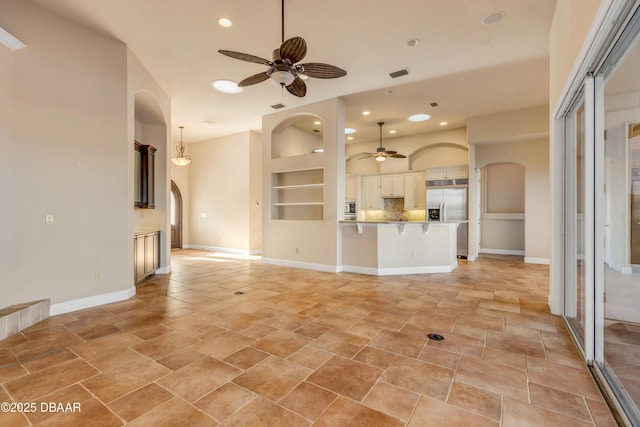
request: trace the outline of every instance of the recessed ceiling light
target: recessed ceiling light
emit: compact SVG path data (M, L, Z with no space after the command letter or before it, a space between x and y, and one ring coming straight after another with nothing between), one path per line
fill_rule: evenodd
M491 25L495 24L501 20L504 17L505 13L501 11L496 11L486 16L481 22L485 25Z
M364 111L363 110L362 115L366 116L370 115L370 112L368 111Z
M224 93L229 93L233 94L242 92L242 88L238 86L236 82L229 80L216 80L211 83L212 87L217 90Z
M439 123L441 126L444 126L448 124L448 122L444 121L443 121Z
M412 122L420 122L424 121L429 120L431 116L430 115L421 113L422 114L416 114L409 117L408 120Z
M353 140L355 138L351 136L350 136L346 138L349 140Z
M406 45L409 47L414 47L419 44L420 40L417 38L411 38L407 40Z
M356 133L356 129L352 128L345 128L345 134L351 134Z
M211 119L206 119L202 121L205 123L208 124L215 124L215 121Z
M389 130L390 135L391 134L394 134L398 131L394 130Z
M232 21L229 19L225 17L219 17L217 21L220 26L227 28L232 26Z
M314 121L314 125L320 125L321 123L321 121Z

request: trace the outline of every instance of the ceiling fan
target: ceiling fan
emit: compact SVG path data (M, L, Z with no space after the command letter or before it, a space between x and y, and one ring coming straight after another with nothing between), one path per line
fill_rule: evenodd
M259 83L271 78L293 95L303 98L306 94L306 85L300 76L304 75L309 77L325 79L344 77L348 72L338 67L323 63L314 63L296 64L306 56L307 48L305 40L301 37L295 37L284 40L284 0L282 0L282 42L279 48L274 50L272 54L272 61L260 57L244 53L227 50L219 50L218 52L229 57L241 60L269 66L266 71L248 77L238 83L239 88Z
M380 145L377 149L375 153L362 153L366 155L358 158L358 160L373 157L375 157L376 161L382 162L383 161L390 157L393 158L406 158L406 155L399 154L395 151L387 151L382 145L382 127L384 124L384 122L378 122L380 129Z

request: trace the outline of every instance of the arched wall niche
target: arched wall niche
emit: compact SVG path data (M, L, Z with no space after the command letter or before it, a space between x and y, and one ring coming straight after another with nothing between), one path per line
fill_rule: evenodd
M271 137L271 157L272 159L312 154L320 150L324 150L324 121L320 116L304 113L289 117L281 122L273 129Z
M421 147L408 155L409 161L409 168L412 170L422 170L434 167L444 167L454 165L465 165L469 164L469 151L468 147L456 143L446 142L441 142Z

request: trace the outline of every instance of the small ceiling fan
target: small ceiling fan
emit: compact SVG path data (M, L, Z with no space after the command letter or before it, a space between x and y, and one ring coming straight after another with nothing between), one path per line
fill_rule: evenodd
M300 76L304 74L309 77L325 79L344 77L348 72L338 67L323 63L314 63L296 64L306 56L307 48L305 40L299 36L284 40L284 0L282 0L282 42L279 48L274 50L272 54L272 61L260 57L244 53L227 50L217 50L222 54L237 59L269 66L266 71L248 77L238 83L239 88L259 83L271 78L283 87L290 93L298 97L304 97L306 93L306 85Z
M380 145L377 149L375 153L362 153L364 156L358 158L358 160L373 157L375 157L375 160L380 162L385 161L388 157L395 158L406 158L406 155L399 154L395 151L387 151L382 145L382 127L384 124L384 122L378 122L380 129Z

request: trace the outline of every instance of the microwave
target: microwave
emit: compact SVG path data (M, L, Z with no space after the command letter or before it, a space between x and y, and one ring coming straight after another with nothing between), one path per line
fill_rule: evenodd
M348 220L355 220L357 215L356 206L356 202L354 201L348 201L346 202L345 203L345 219Z

